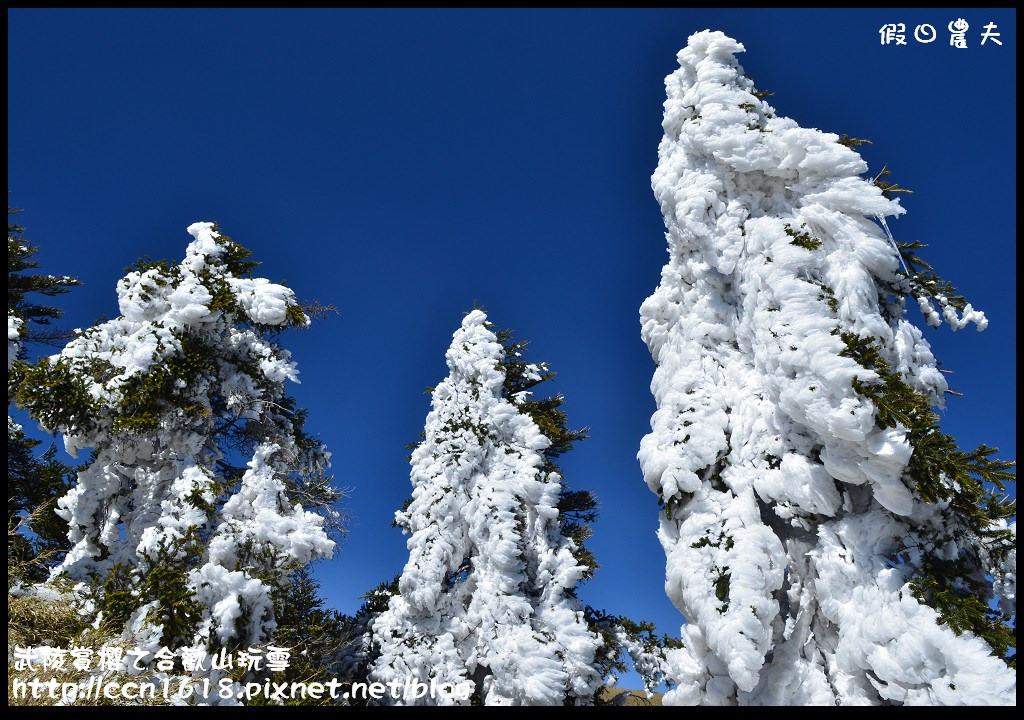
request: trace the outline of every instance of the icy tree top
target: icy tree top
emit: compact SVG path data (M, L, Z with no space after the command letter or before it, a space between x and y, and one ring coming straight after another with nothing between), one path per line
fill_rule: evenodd
M288 352L267 338L264 331L287 326L306 327L310 322L299 307L292 290L264 279L247 276L255 263L247 260L248 251L217 232L213 223L199 221L187 229L193 237L181 264L146 260L117 283L120 316L84 330L50 361L81 383L80 408L36 406L45 427L66 433L65 443L70 454L101 441L109 430L147 430L147 421L133 414L133 406L158 396L172 406L177 404L185 417L203 418L209 415L209 392L227 399L227 406L246 420L261 415L263 398L274 396L284 380L298 381L298 371ZM121 408L108 422L96 419L108 412L99 408ZM186 390L184 377L210 379ZM216 377L216 387L206 386Z
M680 68L666 79L667 96L663 123L667 144L678 143L678 151L715 161L726 174L747 173L757 170L784 181L790 194L779 192L756 192L755 188L735 188L735 193L751 201L752 215L758 210L770 212L789 207L801 196L833 191L816 201L868 215L897 215L903 212L896 201L885 200L879 188L867 188L858 176L868 167L856 152L837 143L838 135L800 127L793 119L777 117L772 107L755 95L754 81L745 76L734 55L745 50L741 44L717 31L705 31L692 36L687 47L678 54ZM665 202L673 171L680 169L665 156L666 146L662 144L662 169L654 178L656 194Z
M789 217L801 223L815 224L825 233L833 228L836 213L876 218L884 225L884 218L905 213L898 200L888 198L880 185L860 176L869 169L860 155L842 142L839 135L799 126L795 120L777 116L773 108L757 95L753 81L745 75L734 55L745 48L719 31L704 31L691 36L688 46L678 53L679 69L667 77L663 125L665 135L659 150L660 163L651 181L666 217L674 219L680 232L669 234L670 251L676 254L682 241L688 250L700 246L703 260L722 273L730 274L744 246L743 221L765 215ZM956 305L942 292L908 282L898 254L880 228L859 228L872 242L861 242L851 259L899 294L914 294L929 324L938 325L944 318L955 331L973 321L981 330L988 324L983 314L968 305ZM840 317L857 321L860 299L847 297L834 286L840 305ZM886 334L871 318L865 318L858 329L878 335ZM932 306L931 298L941 307L942 319ZM849 277L845 284L857 284L856 277Z

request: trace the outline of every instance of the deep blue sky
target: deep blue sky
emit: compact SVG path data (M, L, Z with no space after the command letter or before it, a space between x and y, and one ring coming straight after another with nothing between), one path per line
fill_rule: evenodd
M65 298L67 325L88 325L101 314L116 315L114 287L122 268L142 255L180 259L192 221L213 220L264 262L261 275L288 282L303 299L335 304L342 314L282 338L300 363L302 382L293 392L310 411L309 425L333 450L338 483L351 487L349 539L317 571L331 603L350 612L361 594L402 569L405 538L388 524L410 489L405 446L416 439L430 405L423 389L445 377L444 352L464 312L478 301L496 324L532 341L532 359L551 362L572 424L592 427L591 438L563 460L570 484L596 492L604 510L592 542L603 568L580 592L590 604L654 621L673 634L681 619L663 592L663 554L655 536L657 507L634 458L654 407L649 388L653 365L639 334L638 305L655 289L666 253L661 216L649 186L659 143L663 82L691 32L719 28L746 44L740 61L779 111L803 124L874 140L863 152L875 172L888 162L898 183L916 192L902 201L910 213L891 225L897 239L927 241L929 258L992 320L987 332L926 331L961 398L951 398L944 425L968 447L984 441L1015 457L1015 11L887 10L853 11L648 10L638 11L103 11L9 10L8 195L49 273L78 275L86 284ZM929 45L881 46L878 29L887 22L935 25L940 39ZM970 22L967 50L949 47L946 24L959 16ZM978 46L982 24L997 22L1003 45Z

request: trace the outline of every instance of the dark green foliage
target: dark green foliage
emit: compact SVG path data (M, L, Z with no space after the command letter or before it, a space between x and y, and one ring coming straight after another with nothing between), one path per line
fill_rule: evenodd
M237 304L235 296L231 291L229 284L207 271L203 271L201 274L205 288L206 286L213 297L209 305L210 310L214 312L220 312L231 315L236 315L240 314L240 309Z
M505 375L504 396L515 403L520 410L530 416L551 444L543 451L544 460L543 471L549 474L557 474L562 485L558 506L561 533L575 543L574 555L579 563L588 569L584 578L591 578L598 567L595 556L584 544L592 534L591 524L597 520L597 500L589 490L570 490L556 459L573 449L575 443L587 438L589 428L570 430L567 416L561 409L566 399L559 393L536 399L532 398L533 389L557 376L543 364L529 364L524 357L529 341L514 341L511 329L496 332L497 340L502 344L504 352L501 368Z
M932 266L918 255L916 251L928 245L915 241L907 243L898 243L901 256L908 271L908 279L913 294L928 297L944 296L948 305L959 311L963 311L968 303L950 282L937 275Z
M117 564L110 572L104 583L100 595L103 599L103 616L102 623L104 628L115 634L119 633L128 621L138 604L136 600L136 593L132 575L128 567L122 564Z
M731 575L727 572L728 567L721 569L715 583L715 594L717 599L723 603L718 609L718 612L724 614L728 609L729 604L728 601L730 586Z
M191 399L188 390L203 377L216 377L216 352L191 335L175 333L181 343L181 349L147 372L131 376L122 386L121 399L116 409L113 424L114 430L132 433L143 433L157 429L162 418L173 412L188 416L208 417L212 411L207 405L197 404ZM184 380L184 387L178 384Z
M219 234L219 243L225 248L219 258L233 275L240 278L249 278L253 269L259 266L262 262L250 260L253 252L234 241L220 230L219 224L214 223L213 231Z
M556 460L574 448L576 443L587 438L589 427L576 430L569 429L567 414L561 409L566 399L559 393L534 399L531 392L557 375L548 369L546 364L530 365L524 357L529 342L514 340L510 329L495 333L504 350L502 369L505 374L504 395L530 416L551 443L544 453L544 472L558 474L562 484L558 506L561 534L572 540L575 546L573 553L580 565L587 568L584 579L592 578L599 566L595 556L584 542L592 536L592 524L598 519L598 501L590 490L571 490ZM666 648L678 647L679 641L667 636L657 637L653 623L635 622L624 616L615 616L585 605L584 614L589 628L605 641L596 668L604 678L615 672L626 672L629 653L618 637L622 632L650 653L663 653ZM532 395L521 395L516 400L516 394L529 391Z
M989 644L996 656L1004 658L1010 667L1015 667L1016 654L1007 657L1010 648L1016 646L1014 617L1003 614L989 606L983 599L991 595L991 585L981 573L971 576L965 573L962 563L939 559L932 555L926 555L910 584L914 596L937 610L940 616L940 622L947 625L959 635L969 630Z
M407 511L412 502L412 497L408 497L403 500L400 511L403 515ZM397 518L393 518L390 524L391 527L402 527Z
M761 100L774 95L776 93L765 91L760 91L755 89L750 92L756 99ZM756 82L753 77L746 73L745 76L749 81L756 86Z
M584 609L584 616L589 628L601 638L602 646L597 659L596 669L602 677L614 677L629 670L630 661L644 677L645 683L652 690L662 683L669 680L660 672L651 673L652 668L644 668L643 673L637 666L652 658L664 658L666 650L683 647L681 641L666 634L658 635L654 624L647 621L636 622L624 616L612 615L587 605ZM644 654L647 658L641 658L638 654ZM603 693L598 693L596 700Z
M139 606L154 601L159 603L150 613L149 621L162 627L161 644L171 648L191 645L195 628L202 616L202 607L188 586L188 570L200 565L202 548L197 532L193 531L161 551L157 557L148 558L147 569L140 574L122 563L114 567L94 594L102 614L104 629L118 635ZM94 582L99 585L98 577Z
M563 535L571 539L577 545L573 555L579 563L587 569L584 575L585 579L592 578L598 567L596 557L584 543L592 536L591 523L595 522L598 516L596 497L588 490L575 491L566 489L561 493L557 507L559 512L560 528Z
M166 259L155 259L148 255L145 255L122 269L126 273L137 272L141 274L153 269L159 270L159 274L154 278L154 282L161 286L166 284L166 281L161 278L166 277L176 277L179 273L176 265Z
M1015 503L1003 495L1007 482L1015 481L1014 462L990 459L997 450L983 445L970 452L960 451L954 438L940 431L938 417L926 395L916 391L882 359L875 344L852 333L841 333L847 349L842 353L879 376L878 380L868 382L854 381L854 389L872 401L876 409L876 421L882 427L891 428L900 424L908 429L908 440L914 449L908 468L908 475L919 497L926 502L948 501L951 509L969 529L978 534L987 532L992 520L1012 517L1015 513Z
M821 240L814 237L805 231L799 231L787 223L784 228L785 233L794 239L789 242L793 245L804 248L809 251L813 251L819 249L823 244Z
M656 629L653 623L646 621L638 623L619 615L617 621L630 637L640 640L645 647L652 649L657 647L666 648L683 648L682 642L677 638L664 634L657 636Z
M400 575L396 575L392 580L381 582L377 587L362 596L363 603L354 616L338 615L337 641L330 667L333 674L349 688L353 682L365 683L369 681L369 668L377 660L379 649L372 645L372 624L381 613L387 609L391 597L399 594L399 583ZM365 705L367 701L364 696L356 693L350 695L349 704L358 705Z
M324 601L319 592L320 587L307 566L293 572L287 583L277 589L273 597L277 627L271 645L288 649L290 654L288 668L271 676L274 683L289 682L327 682L338 676L338 666L350 634L352 620L333 609L324 607ZM304 699L289 700L284 704L309 705L324 705L332 703L329 696L320 700Z
M764 120L773 118L774 114L767 108L762 114L762 106L760 102L757 103L742 103L739 107L750 113L757 116L749 121L747 127L751 130L757 130L761 132L766 132ZM750 90L750 94L756 101L762 101L769 97L774 96L774 92L756 90L756 87ZM752 84L756 85L753 78L747 75Z
M1003 654L1013 642L1010 621L989 607L992 591L991 582L985 581L982 554L999 561L1013 546L1012 534L1006 530L993 529L993 522L1015 516L1015 502L1005 494L1007 483L1015 482L1015 462L993 459L996 449L983 445L969 452L962 451L952 437L942 432L928 397L916 391L882 359L876 344L853 333L841 333L846 349L843 354L878 374L878 379L870 382L854 381L854 388L874 404L878 426L889 428L901 425L908 430L907 439L914 449L904 478L923 502L948 504L943 512L946 537L929 539L921 549L922 559L913 568L911 584L915 597L935 608L943 621L958 633L969 630L987 642L995 652ZM938 559L940 546L954 540L960 552L956 562ZM900 564L910 563L911 555L901 553L897 559Z
M691 544L691 548L698 549L705 547L713 547L718 548L723 546L723 541L725 550L731 550L734 546L734 541L731 535L727 535L724 531L719 533L716 540L712 541L708 535L703 536L696 542Z
M8 555L9 581L35 582L45 579L50 568L67 548L67 524L54 513L57 499L67 491L70 467L56 459L56 448L52 444L43 452L38 452L41 442L29 437L9 419L8 428ZM19 359L8 371L8 406L22 388L41 393L46 391L26 384L25 344L58 345L73 334L51 324L62 316L61 309L37 302L36 296L50 298L66 293L79 283L78 279L40 274L35 256L38 248L25 242L23 227L10 219L20 211L9 207L8 240L8 315L21 319Z
M995 653L1005 657L1008 647L1015 645L1014 619L992 609L992 583L985 575L986 562L1000 562L1014 543L1012 533L993 524L1016 515L1015 502L1006 495L1007 483L1015 482L1015 462L992 458L998 450L982 444L969 453L960 449L955 439L940 430L939 418L927 396L917 391L884 360L876 343L851 333L841 333L846 355L878 375L877 381L853 381L854 389L871 401L876 409L876 422L882 427L907 427L907 439L914 449L904 478L919 499L927 503L944 503L942 534L927 528L908 528L915 537L918 530L924 538L914 546L915 553L898 552L893 563L914 569L910 585L915 597L939 611L941 621L958 633L969 630L989 644ZM902 283L885 286L885 292L894 297L944 298L941 303L963 312L968 303L952 284L936 274L932 266L916 253L926 245L916 241L896 244L905 268ZM882 179L891 174L886 165L873 181L887 197L912 192ZM960 554L955 562L938 556L940 546L954 542Z
M818 283L818 286L821 288L822 292L817 299L826 303L832 312L834 313L838 312L839 306L839 302L835 295L834 291L829 287L823 283Z
M532 419L550 443L543 453L542 472L557 475L562 487L557 505L561 534L573 542L573 554L579 565L585 568L584 580L592 577L598 567L595 556L584 543L592 534L592 525L598 517L598 501L591 491L569 489L557 460L573 449L576 443L587 438L589 428L570 429L567 416L562 409L565 399L558 393L533 399L534 390L556 376L544 363L531 364L524 357L529 342L513 340L512 330L496 331L496 337L504 349L500 369L504 374L503 397ZM630 652L621 640L624 633L634 645L654 654L679 645L679 641L665 636L658 638L651 623L636 623L622 616L614 616L585 605L583 613L589 629L603 639L603 645L596 659L596 669L602 677L627 670ZM398 577L364 596L367 601L353 620L355 627L368 627L373 618L385 609L391 596L398 594ZM349 670L345 677L357 679L365 678L367 668L374 658L372 648L354 646L356 650L353 656L361 659L355 671ZM447 574L446 582L450 584L463 580L473 568L467 557L455 570ZM425 436L421 432L420 441L406 446L410 451L419 446ZM478 694L471 698L471 704L482 704ZM407 499L401 507L404 514L412 499ZM659 677L654 683L656 687L664 678ZM476 430L467 424L462 429Z
M618 637L618 630L625 627L626 622L631 627L641 632L648 629L653 633L654 629L653 624L643 622L638 624L626 618L608 614L604 610L599 610L587 605L584 609L585 617L588 627L599 635L602 641L602 645L597 668L602 677L607 677L615 673L620 673L629 671L627 651Z
M303 308L298 305L291 305L286 309L287 327L306 327L309 323L309 319L305 313Z
M52 444L39 455L36 450L42 442L26 437L21 430L8 434L8 557L9 581L38 582L47 578L50 567L58 561L67 548L67 523L55 513L56 502L69 488L68 476L72 470L69 466L55 459L56 446Z
M389 581L384 581L361 597L364 602L355 616L355 620L359 621L363 618L374 617L385 610L391 597L399 594L399 585L400 575L396 575Z
M838 138L837 142L842 145L848 148L853 149L863 144L874 144L868 139L855 138L844 133Z
M153 611L152 621L163 626L161 644L168 647L182 647L191 643L195 629L202 617L202 607L187 584L188 572L179 565L166 561L155 562L149 571L144 574L141 587L141 596L146 602L158 600L159 604Z
M53 363L49 357L42 357L35 365L16 367L20 374L14 396L19 406L30 408L34 418L47 427L65 427L74 432L81 432L93 428L100 410L81 377L73 373L63 358Z
M296 652L300 653L318 643L321 636L330 630L332 612L323 607L324 602L319 593L319 583L313 578L311 570L306 566L293 572L288 582L278 589L274 596L277 627L274 637L276 643L296 648Z
M912 190L901 188L895 183L880 179L892 174L888 169L887 164L871 182L880 189L885 197L891 199L897 194L913 194Z
M39 268L35 256L39 247L28 244L24 237L24 227L11 220L12 216L22 211L8 207L8 314L16 316L25 322L21 336L23 342L32 343L57 344L74 336L69 332L48 327L62 316L62 310L33 301L34 296L54 297L69 292L71 288L82 283L73 277L45 275L30 271Z
M598 504L596 497L588 490L570 490L556 461L559 457L573 449L576 442L586 439L589 429L569 430L567 416L561 409L566 399L559 393L535 400L530 397L534 388L554 378L557 374L548 370L546 364L530 364L523 357L529 341L514 341L511 329L495 333L503 348L502 370L505 376L502 396L516 404L521 411L529 415L550 443L543 453L544 460L542 471L548 474L557 474L562 485L558 506L561 533L575 543L574 556L587 570L584 578L590 578L598 568L595 555L585 546L585 542L592 534L591 524L596 521ZM467 424L449 429L467 429L477 433L480 429ZM421 432L420 441L407 445L407 449L414 450L426 436ZM403 512L407 509L411 499L406 499L401 508ZM516 393L528 393L517 398Z

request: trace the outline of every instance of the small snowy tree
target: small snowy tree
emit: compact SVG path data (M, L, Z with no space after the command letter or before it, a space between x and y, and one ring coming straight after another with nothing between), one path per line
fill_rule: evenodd
M341 659L346 648L352 620L333 608L324 607L324 599L320 593L320 585L314 578L309 566L294 570L286 584L278 588L273 597L276 626L273 645L290 648L290 656L288 666L271 674L274 683L293 683L329 682L339 677ZM334 700L329 695L322 698L293 698L288 704L323 705L332 704Z
M1015 673L1002 659L1013 642L1014 534L1005 521L1016 511L1000 492L1013 464L991 459L992 448L963 452L938 428L934 407L941 406L947 385L921 332L906 318L905 300L912 297L933 326L944 320L954 329L987 321L913 254L918 244L894 245L883 218L904 213L889 183L859 177L868 169L848 138L805 128L775 114L733 57L743 46L719 32L697 32L678 57L681 68L667 78L663 139L652 184L665 216L670 257L659 288L641 307L643 336L657 365L652 385L658 408L639 454L646 482L663 504L659 535L667 556L667 592L688 621L671 672L678 685L665 702L720 704L1014 703ZM993 577L1003 605L994 610Z
M376 587L362 596L363 603L354 615L342 617L342 631L339 635L338 651L331 666L332 672L349 692L344 704L355 705L369 705L374 699L352 688L355 683L365 685L370 682L369 676L372 668L380 654L379 646L374 647L373 625L379 616L386 611L393 596L397 595L400 576L396 575L392 580L379 583Z
M24 575L16 580L42 580L46 575L46 566L53 563L56 555L66 549L67 525L52 512L57 498L67 490L65 477L71 468L55 459L55 445L37 455L39 441L26 436L22 427L8 414L8 572ZM63 314L59 308L40 303L38 296L49 298L66 293L80 282L72 277L37 273L36 248L26 242L23 227L12 219L20 210L9 208L8 241L8 406L10 410L14 394L21 383L27 344L48 344L69 338L69 334L51 324Z
M601 641L589 628L573 589L589 570L574 556L575 544L561 534L558 505L563 486L557 473L550 471L543 451L553 443L520 405L528 400L529 390L520 389L508 395L505 349L481 310L467 314L446 355L450 375L435 388L423 439L412 455L412 500L396 519L409 534L410 557L399 580L399 590L373 624L373 637L381 651L371 669L371 678L386 683L412 678L435 685L473 683L473 701L489 705L590 704L602 680L594 665ZM521 372L531 382L540 382L543 367L522 363ZM459 702L443 698L399 698L408 704Z
M273 593L288 582L290 573L315 559L330 556L334 545L324 528L337 494L326 475L329 453L303 431L304 414L284 392L285 380L297 381L296 365L274 339L281 329L309 325L289 288L251 276L250 252L217 231L213 223L196 223L188 229L193 238L180 265L144 259L117 286L120 316L83 331L57 355L27 369L16 398L44 427L62 433L69 454L90 447L93 455L68 494L58 502L58 512L69 522L71 547L57 573L78 582L108 627L122 629L133 645L144 649L248 645L270 640L275 627Z

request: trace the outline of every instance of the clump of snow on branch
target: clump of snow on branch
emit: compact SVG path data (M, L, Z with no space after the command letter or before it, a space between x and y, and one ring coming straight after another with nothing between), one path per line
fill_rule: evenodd
M21 348L20 336L23 325L23 321L15 316L9 314L8 319L8 369L17 359Z
M543 450L550 443L531 418L503 397L502 347L481 310L467 314L446 355L450 375L435 388L423 440L412 455L413 496L408 508L396 515L399 523L409 534L409 558L399 582L400 592L373 624L374 641L380 645L380 655L372 669L372 677L383 682L410 677L440 683L474 682L481 701L489 705L558 705L564 702L589 703L602 680L592 666L601 640L588 630L580 603L570 593L586 571L573 557L571 543L559 534L557 503L561 487L557 474L542 472Z
M1002 524L998 529L1008 529L1012 535L1011 548L1005 557L993 564L990 571L994 579L994 592L999 598L1000 609L1006 616L1015 616L1016 602L1016 520L1006 524Z
M762 101L734 57L744 47L718 31L696 33L678 56L680 68L668 77L660 161L651 181L665 218L669 255L658 289L641 307L642 334L657 365L651 388L658 405L639 453L646 483L663 503L659 536L666 553L668 595L690 622L681 629L685 650L671 655L674 688L665 702L719 704L1006 703L1016 690L1013 672L971 633L958 636L907 590L908 570L887 560L913 541L908 527L928 524L936 509L917 501L904 475L913 451L904 426L881 428L872 402L852 389L880 378L849 356L843 334L871 342L903 380L938 406L948 387L920 330L905 317L904 296L884 298L888 288L910 290L898 254L875 218L901 215L905 210L863 175L867 164L834 134L801 127ZM984 316L968 306L961 316L936 296L949 325L985 324Z

